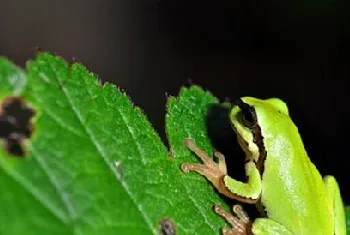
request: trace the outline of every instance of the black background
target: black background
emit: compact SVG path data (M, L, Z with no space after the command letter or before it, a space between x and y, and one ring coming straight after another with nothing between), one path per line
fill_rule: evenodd
M288 103L292 117L299 127L311 159L322 173L335 175L340 184L345 202L350 205L350 192L347 181L350 167L347 163L350 156L349 150L350 146L348 108L349 89L346 81L349 77L349 5L346 1L308 0L268 0L264 1L238 0L223 1L147 0L99 0L53 1L1 0L0 5L0 55L4 55L23 67L26 60L34 57L37 47L59 54L69 61L73 58L83 63L103 80L112 82L124 89L131 96L134 103L141 107L164 139L164 121L166 94L176 95L182 85L193 83L198 84L211 91L222 100L226 98L233 100L243 95L247 95L265 98L275 96L282 98Z

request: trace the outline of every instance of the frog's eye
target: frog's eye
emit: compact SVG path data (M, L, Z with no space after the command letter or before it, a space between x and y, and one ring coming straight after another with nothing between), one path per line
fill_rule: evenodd
M256 114L253 108L248 108L250 109L243 109L242 112L242 121L243 125L249 128L253 128L257 123Z
M236 104L241 110L241 114L242 124L248 128L253 128L257 123L257 119L255 111L253 107L245 103L241 100L237 100Z

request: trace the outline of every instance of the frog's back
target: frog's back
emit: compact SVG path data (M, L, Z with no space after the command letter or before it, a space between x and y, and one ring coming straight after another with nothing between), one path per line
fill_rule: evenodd
M334 235L333 216L333 210L329 199L328 192L324 183L322 177L310 160L306 152L297 128L292 121L289 116L280 112L275 113L268 110L260 110L266 114L258 116L262 119L266 118L270 120L261 126L261 133L264 137L263 142L267 156L264 163L264 168L262 174L263 187L261 201L265 208L268 217L284 225L297 235L309 235L313 234ZM257 120L263 122L266 120Z

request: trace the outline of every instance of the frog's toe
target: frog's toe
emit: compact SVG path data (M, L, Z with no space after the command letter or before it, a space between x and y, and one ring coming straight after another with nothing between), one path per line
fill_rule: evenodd
M251 223L247 215L243 209L238 205L233 206L233 212L235 212L236 216L226 211L219 206L215 205L214 209L216 213L225 219L231 226L231 228L223 228L222 231L223 235L249 235L251 230Z

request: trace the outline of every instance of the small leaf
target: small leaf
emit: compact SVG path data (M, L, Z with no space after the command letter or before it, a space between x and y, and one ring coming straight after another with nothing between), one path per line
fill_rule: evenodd
M23 70L16 66L5 58L0 57L0 82L1 86L0 93L0 100L2 100L7 96L17 95L20 94L24 87L26 82L25 73Z
M210 108L213 104L217 104L218 100L208 92L203 91L200 87L196 86L189 88L182 88L178 98L172 97L169 98L167 106L166 127L167 135L172 151L177 155L189 155L189 152L184 145L183 142L185 138L190 138L196 141L199 146L208 152L212 152L213 148L208 137L207 128L207 119Z
M211 115L211 111L217 107L225 107L218 104L218 99L208 92L203 91L199 86L193 86L189 88L183 88L177 98L173 97L169 98L167 106L166 125L167 136L173 156L179 165L186 162L194 162L199 161L196 156L187 149L183 143L185 138L189 138L195 141L197 145L211 156L214 150L208 131L210 127ZM227 209L226 205L220 197L219 194L207 180L197 173L183 173L182 178L186 192L191 196L191 200L196 206L200 213L192 213L191 217L194 223L204 223L209 225L212 231L203 229L202 234L215 234L225 225L224 220L214 213L213 208L213 204L219 204ZM224 114L227 116L227 112Z

